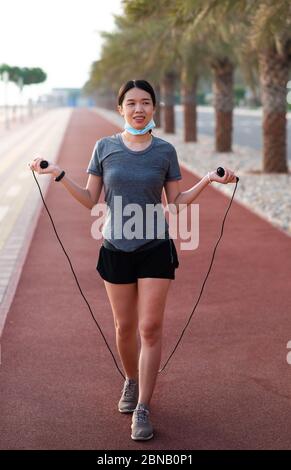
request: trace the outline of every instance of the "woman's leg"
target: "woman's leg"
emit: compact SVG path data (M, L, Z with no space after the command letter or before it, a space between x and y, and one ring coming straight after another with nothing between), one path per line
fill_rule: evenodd
M138 353L137 330L138 319L137 310L137 283L125 284L115 284L104 281L105 286L112 310L116 329L116 341L117 347L125 373L127 378L137 379L138 373Z
M141 340L141 348L139 362L139 403L149 405L153 393L160 364L161 357L162 337L163 320L167 294L172 280L168 279L143 278L138 280L138 307L139 329Z

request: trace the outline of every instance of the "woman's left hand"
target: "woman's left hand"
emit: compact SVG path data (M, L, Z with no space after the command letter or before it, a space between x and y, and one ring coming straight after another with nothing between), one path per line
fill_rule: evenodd
M209 175L211 182L214 181L222 184L235 183L236 183L236 176L233 171L227 168L224 168L225 173L223 177L218 176L216 172L216 171L209 172Z

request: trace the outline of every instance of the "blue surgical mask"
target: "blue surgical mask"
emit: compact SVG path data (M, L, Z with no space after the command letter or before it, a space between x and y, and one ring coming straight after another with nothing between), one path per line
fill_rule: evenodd
M136 129L130 126L130 125L125 119L124 129L128 132L133 135L141 135L145 134L150 130L156 127L156 125L153 119L151 119L151 120L147 125L147 126L142 129Z

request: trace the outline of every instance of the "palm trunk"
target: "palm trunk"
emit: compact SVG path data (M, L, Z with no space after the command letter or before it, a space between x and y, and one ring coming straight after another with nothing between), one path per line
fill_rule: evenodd
M182 86L181 89L181 99L184 106L184 142L197 142L197 109L196 104L197 82L197 77L192 75L190 71L186 68L184 68L181 75Z
M175 126L174 103L175 80L176 76L173 72L169 72L164 75L162 83L162 89L164 105L164 131L167 133L175 133Z
M273 50L269 49L263 53L259 54L260 79L262 90L263 118L263 171L269 173L277 172L279 173L288 172L286 144L286 87L288 80L288 63L286 59L278 54Z
M154 116L154 120L157 128L160 128L161 126L161 110L160 103L161 99L160 86L159 84L155 84L154 88L156 97L156 104Z
M232 137L233 105L233 75L234 69L233 65L228 58L221 60L216 60L212 65L214 72L214 81L213 85L214 101L216 124L216 152L232 152Z

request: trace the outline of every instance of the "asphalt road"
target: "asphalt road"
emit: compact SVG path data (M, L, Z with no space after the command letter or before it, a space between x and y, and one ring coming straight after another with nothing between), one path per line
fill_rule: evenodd
M252 110L248 116L246 110L243 115L242 115L236 111L234 112L233 131L233 144L249 147L256 150L260 150L263 144L262 139L262 120L261 116L253 114ZM215 130L214 111L210 108L204 108L198 107L198 133L205 134L210 136L214 135ZM177 128L183 128L183 114L181 106L175 106L175 116ZM289 117L287 126L288 143L287 141L288 155L288 159L291 160L291 118Z

